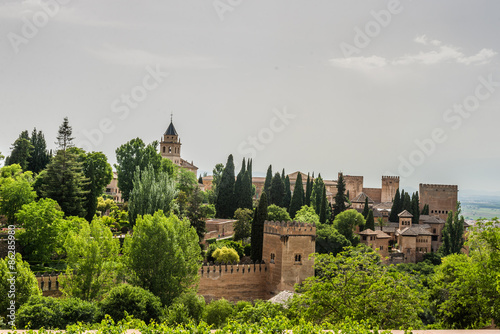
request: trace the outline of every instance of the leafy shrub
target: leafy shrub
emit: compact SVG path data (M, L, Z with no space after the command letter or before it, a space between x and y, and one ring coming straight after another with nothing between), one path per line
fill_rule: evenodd
M215 300L208 304L206 308L206 322L210 325L212 325L217 328L221 328L226 324L227 320L233 313L233 305L228 301L224 299L218 299L220 300Z
M250 256L251 254L251 244L246 244L244 247L244 256Z
M207 258L207 261L215 261L215 259L213 256L213 252L217 249L225 247L230 248L235 250L240 258L244 256L244 248L241 242L237 242L230 240L221 240L214 243L210 244L206 254Z
M239 262L240 259L237 253L234 249L228 248L224 246L224 247L216 249L212 254L212 256L217 262L222 263L232 263Z
M264 318L274 318L278 316L286 316L287 310L280 304L275 304L267 301L257 300L253 306L249 303L242 308L238 310L238 312L235 316L235 321L243 323L258 323ZM238 305L237 307L239 308L242 306Z
M24 328L28 326L33 329L38 329L42 327L47 328L65 328L67 325L79 322L92 323L96 321L100 315L100 311L98 306L91 302L83 301L77 298L70 298L62 299L50 297L34 296L19 309L16 320L20 328Z
M122 284L110 290L110 291L101 302L101 308L103 313L111 316L116 321L127 318L125 312L126 312L136 318L148 322L152 320L159 320L162 313L162 305L159 297L155 296L150 292L142 288L129 285L130 284Z
M169 308L167 312L167 318L169 323L186 323L186 318L195 322L198 323L202 320L206 305L203 296L198 296L195 292L191 290L174 299L173 304ZM173 306L180 304L185 307ZM183 322L179 322L180 319L183 319ZM187 312L185 317L184 313Z

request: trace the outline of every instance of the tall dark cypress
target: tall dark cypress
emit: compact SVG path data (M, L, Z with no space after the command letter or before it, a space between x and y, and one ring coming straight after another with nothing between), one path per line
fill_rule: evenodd
M279 173L276 173L274 177L272 178L270 190L269 201L269 205L275 204L275 205L279 206L283 206L284 186Z
M36 131L36 127L32 132L31 141L33 148L30 158L28 160L28 170L29 170L36 174L40 173L44 169L45 169L47 165L50 161L50 156L46 146L46 142L42 131Z
M284 185L285 181L285 169L283 168L282 170L281 179Z
M302 181L301 173L299 171L296 181L291 201L289 211L290 217L293 219L295 216L297 211L299 211L304 204L304 191Z
M370 209L369 210L368 197L365 198L364 208L362 214L365 219L367 219L368 214Z
M365 229L368 229L375 230L375 224L373 212L372 210L369 210L369 212L366 219Z
M412 199L411 201L412 209L411 213L413 214L412 223L413 224L419 224L420 209L419 208L419 197L418 190L417 192L412 194Z
M235 178L233 157L231 153L228 158L220 180L219 189L216 201L216 209L217 217L222 218L232 218L236 209L236 205L237 203L234 194Z
M311 179L308 172L307 182L306 180L306 186L305 201L305 205L310 206L311 204L311 198L313 181Z
M270 166L268 167L265 181L264 186L263 192L266 192L268 195L268 197L270 193L270 189L273 176L272 173L272 165L268 165Z
M337 193L335 197L334 211L333 216L334 214L334 217L340 213L346 210L346 207L345 203L346 199L345 192L345 183L342 172L341 174L340 172L339 175L337 183Z
M291 192L291 188L289 176L287 175L285 179L284 190L283 207L287 209L287 211L290 206L291 198L292 195Z
M323 186L321 200L321 206L320 213L319 218L320 216L320 222L324 224L325 222L326 224L327 216L327 202L326 191L326 187L323 183Z
M251 171L247 170L244 175L243 180L243 185L242 189L243 191L242 195L240 199L239 207L241 208L245 208L252 209L253 207L252 185L251 179L250 172Z
M244 193L243 186L244 188L243 181L244 175L246 171L246 167L245 158L243 158L243 159L240 171L237 176L234 187L234 194L236 202L236 206L237 208L241 208L241 204L242 204L244 200L243 199Z
M401 200L399 188L398 188L396 192L390 214L389 219L390 222L398 222L399 220L398 213L399 215L400 211L398 211L401 206L400 201L401 203Z
M254 261L262 261L262 255L264 232L264 223L267 219L267 206L268 208L267 196L265 192L263 192L260 199L259 204L255 211L254 218L252 223L251 238L251 259Z

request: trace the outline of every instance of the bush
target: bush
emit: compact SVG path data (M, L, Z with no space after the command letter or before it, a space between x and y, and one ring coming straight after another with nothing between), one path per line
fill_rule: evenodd
M159 297L155 296L150 292L142 288L129 285L130 284L122 284L110 290L110 291L101 302L101 308L103 313L111 316L113 320L118 321L126 318L125 312L137 319L149 322L152 320L158 321L162 313L162 305Z
M233 305L228 301L224 299L218 299L220 300L215 300L208 304L206 308L206 321L209 325L213 325L216 328L222 328L226 324L227 320L233 313Z
M266 301L256 300L254 307L250 304L244 305L235 316L235 321L242 323L260 323L262 319L267 318L274 318L280 316L286 316L287 310L280 304L274 304L270 302Z
M70 298L62 299L50 297L37 296L33 297L19 309L17 316L18 327L23 328L28 326L33 329L38 329L42 327L47 328L64 328L68 325L79 322L88 323L95 323L99 318L101 313L98 306L91 302L83 301L77 298Z
M244 256L251 256L251 244L246 244L244 247Z
M191 320L198 324L202 320L206 305L203 297L198 295L193 291L189 291L174 299L173 304L168 308L167 317L167 323L186 323L185 320ZM182 305L185 307L180 307L177 305ZM178 321L182 320L182 322Z
M213 256L213 252L217 249L225 247L230 248L235 250L240 258L244 256L244 248L241 242L237 242L230 240L222 240L215 243L210 244L206 253L206 255L207 261L212 262L216 260Z
M224 247L216 249L212 254L212 256L217 262L222 263L235 263L239 262L240 259L237 253L234 249L228 248L224 246Z

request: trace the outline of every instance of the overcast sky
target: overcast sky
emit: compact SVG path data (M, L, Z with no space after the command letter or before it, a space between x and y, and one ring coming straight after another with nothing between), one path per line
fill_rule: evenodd
M116 162L115 149L136 136L148 143L159 139L169 125L171 112L182 143L182 157L210 173L216 163L224 163L232 152L238 165L244 156L254 158L254 172L265 172L270 163L275 170L314 172L328 179L336 179L338 172L365 176L365 187L379 187L381 175L401 175L403 187L418 188L419 183L457 184L460 189L500 191L499 107L500 97L500 3L496 1L336 1L190 0L120 1L85 0L17 1L0 0L0 104L1 112L0 151L6 156L21 130L36 128L44 132L50 148L55 148L54 141L63 117L68 116L76 137L75 143L85 149L104 152L112 163Z

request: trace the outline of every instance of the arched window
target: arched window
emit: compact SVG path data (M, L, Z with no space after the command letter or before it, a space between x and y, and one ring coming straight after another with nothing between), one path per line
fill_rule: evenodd
M163 149L163 153L167 152L166 151L166 147L164 145Z
M169 152L167 153L172 153L172 148L173 147L169 146Z

